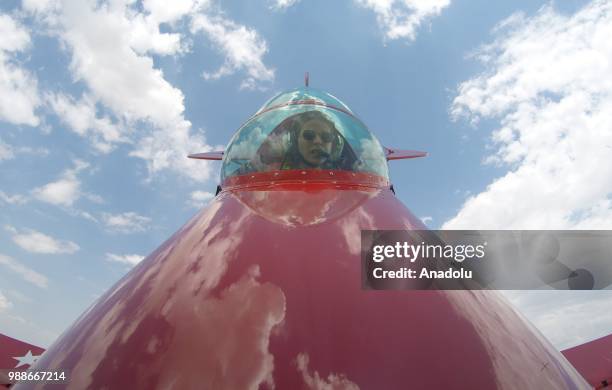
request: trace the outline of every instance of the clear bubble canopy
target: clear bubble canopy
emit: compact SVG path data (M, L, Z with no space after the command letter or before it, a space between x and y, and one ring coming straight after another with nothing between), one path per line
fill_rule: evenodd
M367 128L344 103L332 95L322 91L310 88L299 88L279 94L271 99L251 118L238 130L231 140L224 155L221 180L236 176L268 171L304 169L335 170L368 173L388 179L388 170L384 150L378 141Z

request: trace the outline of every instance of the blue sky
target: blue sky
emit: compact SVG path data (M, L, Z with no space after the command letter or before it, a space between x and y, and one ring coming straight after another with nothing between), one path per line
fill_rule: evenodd
M612 45L612 5L603 1L566 1L558 3L530 1L497 2L438 0L429 1L401 0L219 2L199 0L92 1L28 0L2 2L0 9L0 245L0 332L46 347L102 293L209 201L218 181L219 164L184 159L187 153L221 149L244 121L275 93L302 85L305 70L311 73L311 85L338 96L365 122L385 146L429 151L429 158L391 163L391 177L400 199L432 228L549 229L591 228L608 229L612 226L612 130ZM506 295L561 349L610 333L612 317L600 309L612 303L609 291L581 293L557 292L513 292Z

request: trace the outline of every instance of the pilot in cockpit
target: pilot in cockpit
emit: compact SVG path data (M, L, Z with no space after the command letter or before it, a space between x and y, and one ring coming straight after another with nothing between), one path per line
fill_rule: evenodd
M357 160L333 121L323 113L313 110L291 116L282 121L268 136L246 168L242 172L303 169L325 169L334 170L338 169L351 170L351 164Z
M289 131L289 146L282 163L280 169L333 169L337 168L337 164L343 144L343 140L333 122L318 111L309 111L296 116Z

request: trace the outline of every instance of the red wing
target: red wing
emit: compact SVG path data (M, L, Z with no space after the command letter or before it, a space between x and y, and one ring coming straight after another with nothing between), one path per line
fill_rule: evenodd
M567 359L586 380L590 384L597 389L612 385L612 334L563 351L561 352Z
M11 369L24 370L28 368L33 364L37 357L41 355L44 351L44 349L9 337L4 335L0 334L0 369ZM3 388L8 383L7 378L0 377L0 388Z
M384 148L387 161L393 160L404 159L416 158L421 157L427 157L427 152L418 151L414 150L400 150L392 149L385 147Z

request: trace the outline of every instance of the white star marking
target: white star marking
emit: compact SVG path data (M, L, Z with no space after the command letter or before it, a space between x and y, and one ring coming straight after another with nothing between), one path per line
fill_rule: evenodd
M33 365L40 356L41 355L32 355L31 350L28 350L26 354L26 355L19 357L13 357L13 359L18 360L18 364L14 368L18 368L25 365Z

